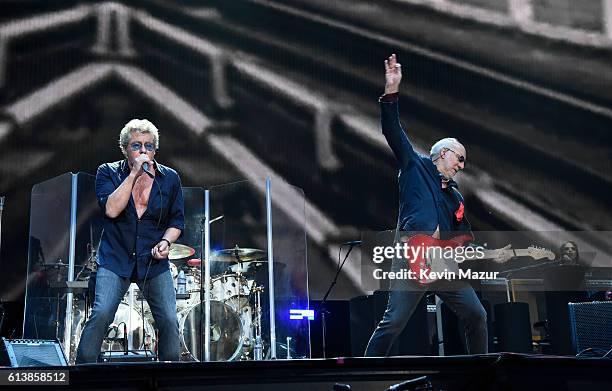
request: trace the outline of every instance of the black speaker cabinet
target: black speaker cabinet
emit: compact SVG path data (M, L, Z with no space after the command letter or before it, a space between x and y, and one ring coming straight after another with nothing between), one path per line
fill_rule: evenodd
M498 344L497 350L500 352L533 353L531 327L528 304L520 302L510 302L498 304L494 306L495 318L495 327Z
M0 362L4 365L15 367L57 366L67 366L67 362L64 354L59 342L50 340L24 339L10 339L2 338L2 358Z
M356 357L363 356L367 345L371 336L381 319L387 306L389 291L376 291L373 295L357 297L350 300L351 354ZM424 294L405 328L391 348L389 355L393 356L398 355L431 355L431 342L429 336L428 327L426 298Z
M575 354L587 348L599 349L602 351L607 351L612 348L612 302L586 302L582 303L568 303L568 307L572 342Z

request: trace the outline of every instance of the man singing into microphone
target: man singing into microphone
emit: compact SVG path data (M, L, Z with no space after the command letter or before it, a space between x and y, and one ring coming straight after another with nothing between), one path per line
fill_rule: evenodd
M179 329L176 313L176 298L167 258L171 244L179 237L184 227L184 204L180 178L176 171L155 161L154 157L159 145L158 129L149 121L134 119L126 124L119 134L119 146L126 159L111 163L102 164L98 169L96 177L96 195L104 217L103 232L100 244L94 303L92 313L83 330L77 352L76 363L91 363L97 361L105 334L124 295L132 282L136 282L151 308L159 336L158 353L161 361L178 361L180 357Z

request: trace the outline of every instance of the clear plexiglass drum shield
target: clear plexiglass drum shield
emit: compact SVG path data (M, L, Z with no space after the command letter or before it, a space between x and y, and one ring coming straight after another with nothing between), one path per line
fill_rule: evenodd
M94 190L95 177L85 173L67 173L32 186L31 199L30 232L23 334L24 338L59 339L69 359L73 359L75 348L73 335L78 324L85 315L87 302L91 300L86 293L90 277L96 268L94 256L102 234L102 221Z
M209 281L206 285L210 302L209 341L202 341L201 358L206 359L206 343L209 343L209 360L286 358L310 357L309 315L307 279L304 196L302 190L294 187L281 180L261 180L244 181L212 187L208 190L205 205L208 209L208 247ZM183 336L193 325L189 324L183 327ZM189 314L187 319L202 312L194 307L194 314ZM203 312L203 323L206 323L206 311Z

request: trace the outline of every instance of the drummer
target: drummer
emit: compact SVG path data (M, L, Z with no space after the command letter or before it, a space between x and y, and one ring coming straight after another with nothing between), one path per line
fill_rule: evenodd
M76 363L96 363L108 327L113 320L118 307L131 282L136 282L150 306L159 334L158 354L161 361L178 361L180 357L179 331L176 312L176 298L172 279L168 264L168 256L171 244L178 239L184 229L184 204L180 178L176 171L157 162L154 158L159 145L158 130L150 121L134 119L126 124L119 134L119 146L126 159L116 162L102 164L97 170L95 190L99 205L104 215L103 232L99 253L95 298L92 313L83 330L77 352Z

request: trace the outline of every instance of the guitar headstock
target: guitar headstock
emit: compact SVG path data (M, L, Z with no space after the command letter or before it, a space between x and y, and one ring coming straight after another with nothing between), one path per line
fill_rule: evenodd
M554 260L556 256L551 250L543 247L539 247L534 245L530 245L526 250L528 254L527 255L537 260L543 259L545 258L549 260Z

